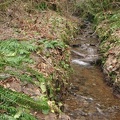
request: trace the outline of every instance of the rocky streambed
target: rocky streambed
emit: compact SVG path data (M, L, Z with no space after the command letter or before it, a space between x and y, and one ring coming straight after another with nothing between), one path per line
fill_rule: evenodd
M98 45L99 47L99 41L97 37L93 32L91 29L91 26L89 22L85 22L85 26L84 27L80 32L80 33L73 41L71 45L72 46L72 50L71 51L72 55L71 65L74 71L71 75L69 91L64 102L64 112L69 116L70 116L69 120L120 120L120 113L119 115L120 109L120 101L117 97L113 95L113 92L111 88L107 86L105 82L104 81L105 77L101 70L100 66L97 65L99 62L100 57L99 52Z

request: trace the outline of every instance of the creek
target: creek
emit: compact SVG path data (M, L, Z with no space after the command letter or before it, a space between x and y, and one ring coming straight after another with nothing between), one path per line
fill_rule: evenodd
M70 86L68 92L68 94L64 102L64 112L69 116L71 120L120 120L120 113L119 115L120 109L120 101L117 97L113 95L112 88L106 85L105 81L105 77L101 69L97 64L100 58L99 51L99 42L98 38L94 33L91 28L91 27L90 23L86 21L83 29L81 29L79 34L75 39L71 45L72 46L71 55L72 59L71 61L71 65L74 71L71 75L70 78Z

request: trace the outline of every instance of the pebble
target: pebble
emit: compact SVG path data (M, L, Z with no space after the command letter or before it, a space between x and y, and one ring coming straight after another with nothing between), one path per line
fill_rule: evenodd
M89 115L88 114L82 111L81 110L80 115L85 116Z

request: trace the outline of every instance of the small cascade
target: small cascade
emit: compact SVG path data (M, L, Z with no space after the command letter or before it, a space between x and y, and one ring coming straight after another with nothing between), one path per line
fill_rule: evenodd
M77 56L79 57L75 58L75 56L72 60L72 63L78 64L84 66L90 66L90 64L94 62L98 59L98 55L96 51L96 48L92 48L92 47L88 45L90 44L85 44L83 43L82 45L82 42L80 47L79 45L77 51L75 48L75 51L73 47L71 51L71 52Z
M74 63L84 66L89 66L90 64L86 62L82 61L79 59L76 59L72 60L72 63Z
M88 55L91 59L94 57L95 53L93 48L91 47L90 47L87 49Z

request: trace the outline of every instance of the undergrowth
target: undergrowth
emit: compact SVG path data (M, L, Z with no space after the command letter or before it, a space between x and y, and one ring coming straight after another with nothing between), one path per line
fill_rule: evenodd
M18 65L18 66L24 62L26 63L26 62L30 63L32 62L32 58L31 60L30 57L29 58L31 52L34 51L35 51L36 47L37 48L34 44L32 40L31 42L25 41L20 41L20 42L16 40L12 40L12 39L10 40L0 41L0 52L1 50L0 57L0 70L2 70L5 66L6 65L12 66L13 67L17 65Z
M37 45L35 45L35 41L20 41L11 39L11 40L0 41L0 52L1 50L0 57L0 72L2 76L0 76L1 83L8 78L5 78L7 73L10 76L8 77L13 76L19 79L23 82L28 81L26 82L34 84L42 89L42 93L46 92L46 78L43 77L43 75L36 71L32 69L27 65L32 62L34 62L30 57L31 52L35 51L37 49ZM48 113L50 109L47 102L48 100L47 96L42 96L37 100L35 100L27 95L13 91L12 91L1 86L0 87L0 104L1 102L0 109L0 119L5 120L15 120L17 119L22 120L27 119L31 120L35 120L36 118L30 114L30 109L33 110L41 111L46 114L47 113ZM6 70L6 66L10 68L10 70ZM23 70L24 72L24 73L22 72ZM5 73L5 77L4 75Z
M110 47L111 46L107 46L105 50L103 46L106 41L110 41L111 43L114 42L117 44L119 43L119 38L115 37L113 37L113 34L120 29L120 4L119 0L86 0L85 5L84 2L82 2L78 5L76 5L80 7L79 8L82 12L82 14L83 18L89 21L92 21L93 23L93 28L98 35L101 41L101 50L102 52L106 52ZM85 8L87 9L84 9Z
M52 40L54 41L46 40L42 40L38 41L42 44L43 44L44 48L49 49L55 49L56 48L64 50L67 46L63 41L59 40Z
M120 20L119 22L120 16L120 4L119 0L86 0L86 3L82 2L79 5L79 7L83 13L82 14L85 19L88 19L88 21L93 21L94 25L94 28L98 34L99 35L102 35L106 37L109 33L109 35L115 31L116 30L120 28ZM101 37L103 36L99 36ZM85 8L87 9L84 9ZM104 29L105 28L107 29Z
M49 98L53 101L55 100L55 91L59 92L60 88L58 85L56 90L54 90L55 86L51 84L54 84L52 80L54 75L48 76L50 77L44 77L44 75L36 70L32 68L29 66L31 63L34 64L34 62L31 57L30 59L30 54L33 52L38 52L40 48L41 49L50 49L50 50L54 49L58 49L62 52L63 50L64 52L67 47L67 46L64 42L57 40L51 40L53 41L48 40L32 41L19 41L15 39L12 39L8 40L0 41L0 49L1 53L0 54L1 58L0 61L0 81L2 86L0 86L0 104L1 102L0 111L1 109L0 115L1 113L0 118L4 120L8 119L9 120L13 120L20 119L18 120L30 119L32 120L37 119L32 115L30 110L38 111L42 111L45 115L46 114L50 111L50 108L48 104ZM10 77L14 77L18 79L22 82L25 83L23 82L31 83L41 89L41 96L38 97L37 100L19 92L16 92L9 89L3 87L4 85L4 81L9 80ZM69 69L68 64L67 64L63 61L61 61L61 65L59 65L65 69ZM57 107L54 102L53 102L51 107L51 108L53 112L55 108L57 111L61 111ZM56 77L58 75L56 74L55 74ZM66 74L62 75L64 77L65 75Z
M46 115L49 111L56 112L61 112L59 108L57 108L61 106L60 102L61 98L60 92L64 91L67 77L68 77L68 70L70 69L69 62L69 48L66 44L70 38L74 38L76 31L73 31L76 29L76 25L74 26L70 20L60 15L60 10L62 6L59 2L65 3L62 1L54 1L52 2L48 0L26 0L28 1L22 0L3 0L0 4L0 14L11 20L7 22L9 27L14 29L19 29L24 31L25 39L27 33L26 29L30 30L29 36L32 36L33 33L31 33L33 29L40 33L38 36L41 40L36 40L16 39L8 39L0 40L0 120L36 120L34 112L41 111ZM17 91L7 86L11 82L9 78L14 78L13 83L17 80L20 81L20 84L32 84L40 90L40 94L37 97L25 94ZM43 68L45 72L36 67L40 66L40 68L42 64L46 66L50 66L50 71L49 69L50 74L45 71L45 68ZM35 54L40 60L36 62L31 58L32 54L31 53ZM31 16L30 19L35 19L32 25L28 22L29 20L25 15ZM38 17L43 20L40 23L35 14L42 14L43 18ZM46 12L49 8L50 15L46 14ZM23 21L18 17L23 15ZM13 25L18 23L16 21L20 23L17 27ZM55 13L56 9L58 13ZM47 54L49 51L49 57ZM48 59L51 60L49 63ZM25 14L20 14L25 12ZM17 34L19 35L19 31ZM19 36L22 37L22 35Z

